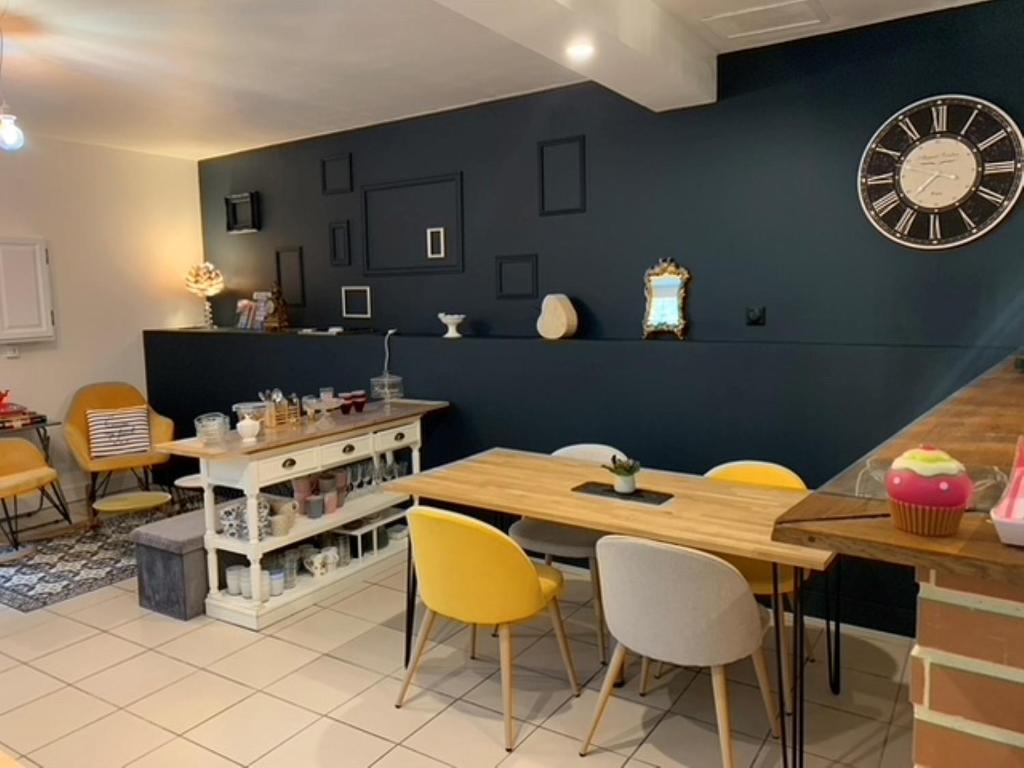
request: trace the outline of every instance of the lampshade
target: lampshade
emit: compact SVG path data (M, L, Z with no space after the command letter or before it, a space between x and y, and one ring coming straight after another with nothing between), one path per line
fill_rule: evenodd
M208 298L219 294L224 288L224 279L222 274L215 266L208 262L192 266L186 275L185 282L187 290L200 297Z

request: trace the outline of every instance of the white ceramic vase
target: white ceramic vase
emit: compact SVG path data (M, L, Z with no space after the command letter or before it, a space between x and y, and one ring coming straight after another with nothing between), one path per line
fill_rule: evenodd
M458 325L465 319L465 315L459 314L438 313L439 320L447 327L447 331L442 338L458 339L463 337L458 330Z
M247 414L238 422L236 428L244 443L250 443L255 442L259 434L261 426L261 422Z
M616 493L623 494L633 494L636 490L636 475L615 475L614 482L614 489Z

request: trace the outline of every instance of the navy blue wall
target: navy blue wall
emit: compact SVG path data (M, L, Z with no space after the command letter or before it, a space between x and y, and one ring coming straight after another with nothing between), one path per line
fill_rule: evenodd
M338 325L340 285L372 285L375 328L398 327L394 369L406 376L409 395L450 399L455 409L435 421L428 443L428 464L494 445L550 450L563 443L594 440L616 444L649 465L699 472L720 461L753 456L787 463L816 486L1019 344L1024 316L1020 259L1024 220L1019 211L983 240L956 250L929 254L899 247L872 230L857 202L856 173L861 151L875 129L901 105L947 91L988 98L1024 122L1024 70L1015 51L1024 34L1024 3L998 0L981 5L720 58L720 101L706 107L655 115L592 83L204 161L200 173L206 257L223 269L232 293L217 302L218 321L231 324L234 298L270 286L278 247L303 246L308 304L291 312L298 325ZM187 430L195 413L228 406L272 385L309 393L324 384L353 389L381 370L379 339L152 332L145 337L151 400ZM459 171L464 175L464 272L452 274L364 277L361 186ZM581 310L583 340L550 344L532 338L539 301L495 298L495 256L538 254L540 294L565 291ZM689 342L639 341L643 269L668 255L692 272ZM913 629L913 580L908 570L853 564L844 585L849 615L861 623L909 632ZM575 135L586 136L587 210L579 215L539 216L537 142ZM225 234L223 196L252 189L263 196L263 228L258 234ZM341 153L352 153L354 192L322 195L319 161ZM353 266L329 265L328 224L350 220ZM454 343L422 336L442 333L438 310L466 312L476 338ZM766 327L744 326L747 305L768 306Z

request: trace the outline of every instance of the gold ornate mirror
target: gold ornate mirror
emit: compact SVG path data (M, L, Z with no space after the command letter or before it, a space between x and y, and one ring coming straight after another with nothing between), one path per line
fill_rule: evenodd
M679 339L684 339L686 322L685 312L686 284L690 277L689 272L671 259L663 259L645 272L646 309L643 322L643 334L645 338L657 333L673 332Z

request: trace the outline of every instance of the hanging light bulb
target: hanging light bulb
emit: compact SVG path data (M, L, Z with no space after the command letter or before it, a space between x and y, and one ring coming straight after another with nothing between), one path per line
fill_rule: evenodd
M24 144L24 133L16 124L16 116L4 113L0 107L0 149L7 151L15 151L21 148Z

